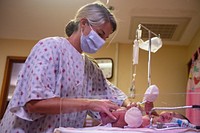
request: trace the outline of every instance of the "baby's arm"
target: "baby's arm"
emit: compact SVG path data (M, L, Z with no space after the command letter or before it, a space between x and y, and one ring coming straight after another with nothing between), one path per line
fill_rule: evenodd
M113 120L109 117L108 116L108 115L104 113L100 113L100 114L102 121L102 125L107 125L105 124L111 123L113 127L123 127L127 125L127 124L124 119L125 114L127 110L126 108L122 107L120 109L116 109L118 110L112 112L112 113L117 119L115 121Z
M127 126L127 122L126 124L124 117L125 119L125 114L127 110L126 108L121 108L113 112L113 114L117 119L117 121L113 122L112 121L112 126L115 127L119 127L124 128L122 127Z

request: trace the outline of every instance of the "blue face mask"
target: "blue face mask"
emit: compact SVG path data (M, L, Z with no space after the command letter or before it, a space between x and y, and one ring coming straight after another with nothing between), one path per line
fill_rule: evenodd
M105 44L105 40L100 37L92 28L91 26L91 30L89 34L85 36L85 34L84 36L81 30L81 48L83 52L90 53L96 53L97 51L98 50Z

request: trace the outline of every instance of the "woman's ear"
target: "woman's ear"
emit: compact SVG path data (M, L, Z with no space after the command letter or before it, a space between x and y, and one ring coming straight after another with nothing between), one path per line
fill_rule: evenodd
M91 30L91 29L87 27L89 27L89 23L87 19L85 18L84 18L80 20L80 28L82 32L84 35L88 35Z
M84 28L84 27L89 25L88 20L86 18L82 18L80 21L80 27L83 28Z

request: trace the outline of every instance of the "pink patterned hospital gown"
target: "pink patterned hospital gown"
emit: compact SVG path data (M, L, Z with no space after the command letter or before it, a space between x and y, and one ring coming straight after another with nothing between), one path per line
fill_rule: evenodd
M84 122L87 114L89 114L93 117L98 119L99 117L98 113L85 110L81 112L76 112L58 115L48 115L33 113L28 113L24 105L29 101L33 99L46 99L56 97L83 98L105 99L109 99L120 106L127 97L125 94L105 79L101 70L85 55L80 54L68 41L66 38L60 37L50 37L39 41L33 48L24 65L19 75L18 80L17 86L14 93L12 100L10 102L2 120L0 124L0 133L52 133L54 129L60 126L65 127L83 127Z

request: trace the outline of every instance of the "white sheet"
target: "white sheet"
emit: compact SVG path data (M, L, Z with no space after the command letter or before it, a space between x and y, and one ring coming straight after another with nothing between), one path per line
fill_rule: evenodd
M100 126L94 126L96 127L79 128L62 128L64 127L56 128L54 132L55 133L123 133L121 132L126 133L195 133L200 132L200 130L198 130L187 128L174 127L172 128L158 129L142 128L118 128L114 127Z

